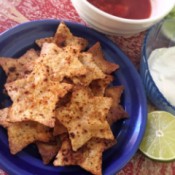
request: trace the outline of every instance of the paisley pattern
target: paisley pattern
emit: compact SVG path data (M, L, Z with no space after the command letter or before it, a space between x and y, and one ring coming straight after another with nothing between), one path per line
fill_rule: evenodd
M2 22L5 22L10 19L15 22L20 23L24 22L28 20L19 10L16 9L17 5L19 5L20 1L18 0L19 1L5 0L0 0L0 7L1 5L0 12L0 20L1 18Z
M51 18L58 19L74 21L79 22L85 24L78 15L72 5L70 0L0 0L0 33L16 25L30 20L43 19L47 19ZM171 163L162 163L153 161L149 159L144 156L138 151L131 161L117 174L120 175L153 175L151 174L158 175L175 175L175 162ZM122 49L129 57L137 69L139 67L141 52L141 47L145 33L143 32L136 36L128 37L130 38L107 36ZM5 173L0 169L0 175L5 175Z

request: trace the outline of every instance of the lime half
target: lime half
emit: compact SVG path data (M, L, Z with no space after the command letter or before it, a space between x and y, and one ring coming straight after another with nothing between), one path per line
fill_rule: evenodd
M148 118L147 125L144 137L142 141L140 146L140 150L147 156L152 159L163 161L169 161L175 159L175 117L171 114L167 112L163 111L155 111L148 114Z

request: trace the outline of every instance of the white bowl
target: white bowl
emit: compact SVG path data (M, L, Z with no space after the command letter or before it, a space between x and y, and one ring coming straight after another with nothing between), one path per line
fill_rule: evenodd
M91 27L103 33L113 35L133 35L143 31L147 29L165 17L172 9L175 5L175 0L151 0L151 4L152 10L150 17L146 19L137 20L129 19L122 18L111 15L97 8L91 4L86 0L71 0L73 5L78 13L82 19L88 23Z

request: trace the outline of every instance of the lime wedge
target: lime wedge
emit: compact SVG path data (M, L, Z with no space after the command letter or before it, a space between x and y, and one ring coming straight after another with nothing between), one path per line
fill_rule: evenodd
M147 125L144 137L142 141L140 146L140 150L147 156L152 159L156 160L165 161L169 161L175 159L175 117L171 114L167 112L163 111L155 111L148 114L148 118Z

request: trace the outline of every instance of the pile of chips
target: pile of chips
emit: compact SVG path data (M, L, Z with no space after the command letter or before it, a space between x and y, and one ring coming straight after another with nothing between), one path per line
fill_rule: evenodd
M24 55L17 59L0 57L0 64L2 68L7 76L6 82L4 86L4 92L11 98L12 102L10 106L0 110L0 125L7 129L10 152L15 155L31 143L36 145L45 165L53 161L53 166L58 166L77 165L81 167L95 175L102 175L102 155L104 151L117 143L111 130L111 125L118 120L128 116L120 104L120 100L124 87L120 86L111 87L110 85L114 78L111 74L119 68L119 65L105 60L100 43L96 43L91 47L87 49L88 41L83 38L75 36L71 33L69 28L62 21L59 25L53 37L39 39L35 41L40 50L29 49Z

